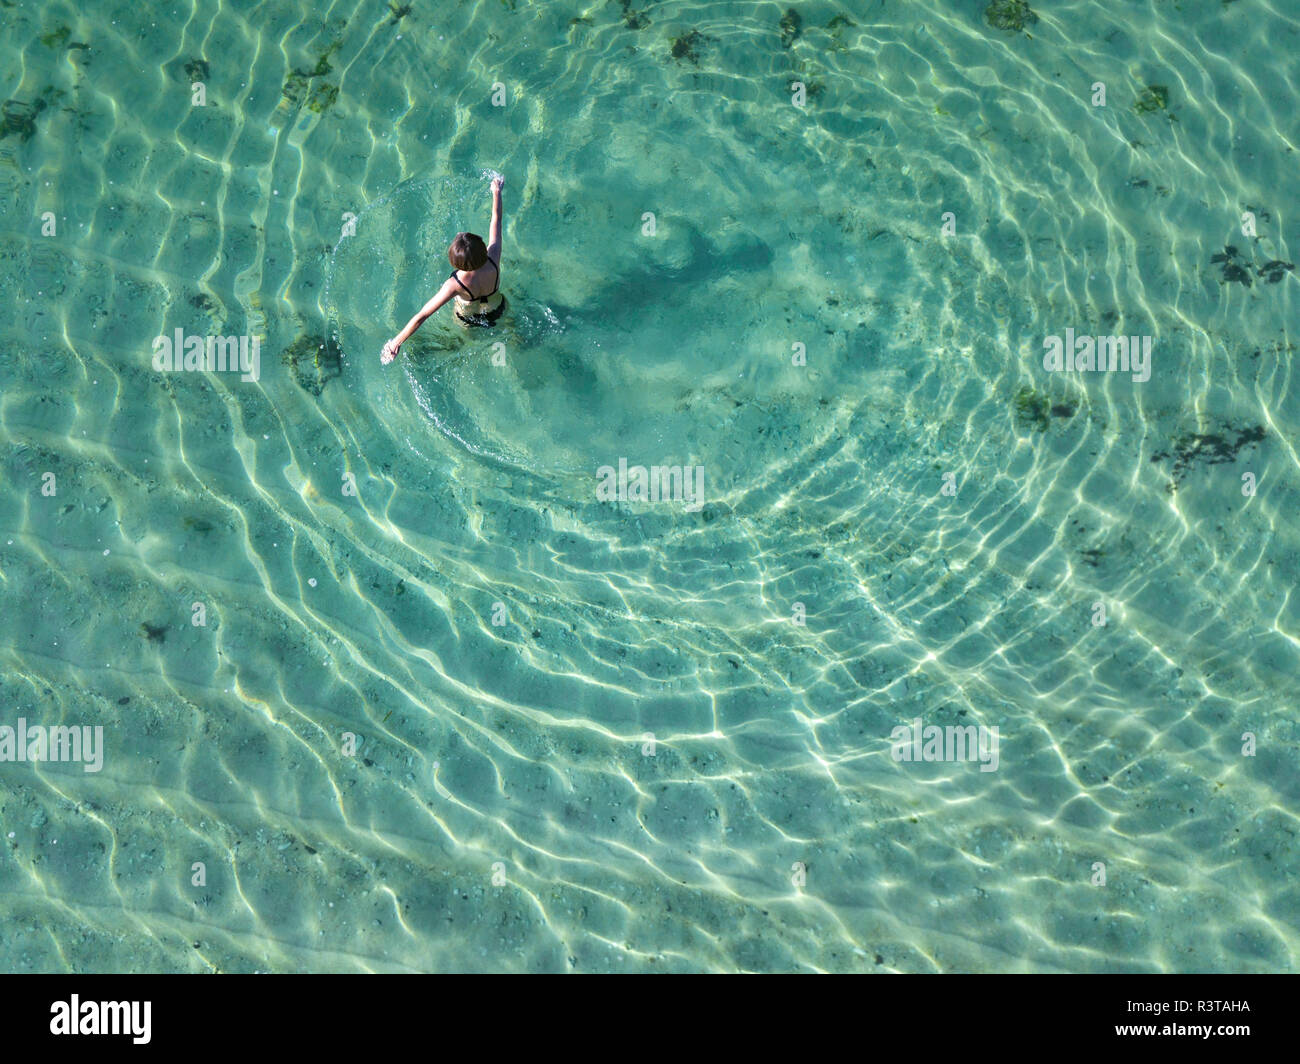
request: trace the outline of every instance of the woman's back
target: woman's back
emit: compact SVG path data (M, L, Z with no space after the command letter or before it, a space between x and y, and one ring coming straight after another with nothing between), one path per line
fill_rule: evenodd
M489 248L487 262L473 271L453 271L450 277L458 283L463 294L458 293L457 299L463 302L475 302L485 300L499 290L499 256L500 250L498 245L497 249Z

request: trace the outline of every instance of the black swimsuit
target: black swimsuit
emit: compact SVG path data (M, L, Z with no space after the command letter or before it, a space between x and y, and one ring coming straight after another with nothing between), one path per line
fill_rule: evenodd
M454 308L454 312L461 321L473 325L489 325L495 322L504 310L506 301L504 297L498 306L493 310L469 316L465 316L460 313L459 308ZM457 271L453 270L450 276L466 293L471 304L485 301L498 291L499 285L499 265L489 256L487 260L493 265L496 273L496 279L493 290L482 297L474 297L471 291L456 275Z

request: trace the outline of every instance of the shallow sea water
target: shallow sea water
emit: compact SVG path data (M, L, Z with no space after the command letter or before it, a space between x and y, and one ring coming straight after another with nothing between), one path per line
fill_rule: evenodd
M0 507L0 724L103 726L104 766L0 761L0 969L8 971L1294 971L1300 949L1300 792L1297 389L1293 387L1300 13L1280 2L1041 2L1020 31L989 25L983 0L827 3L357 3L17 3L0 11L5 119L0 141ZM378 351L444 280L456 231L487 233L491 169L506 175L502 285L511 309L496 329L463 331L443 309L383 368ZM1152 337L1151 375L1045 371L1044 339L1066 333ZM154 370L153 340L174 334L258 337L261 376ZM999 730L998 762L895 760L890 733L913 722ZM703 466L703 504L601 500L598 468Z

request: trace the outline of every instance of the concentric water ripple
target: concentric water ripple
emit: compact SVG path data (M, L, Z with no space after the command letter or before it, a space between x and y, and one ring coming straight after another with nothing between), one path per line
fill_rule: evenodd
M1042 2L1020 30L991 26L982 0L834 4L674 3L198 3L164 11L18 0L0 41L6 99L0 146L0 405L0 724L103 726L104 766L0 761L0 965L22 971L1292 971L1300 944L1295 512L1300 476L1289 330L1295 318L1297 14L1284 4ZM454 233L488 231L487 168L506 174L502 325L466 333L440 310L385 368L379 348L442 282ZM260 338L261 377L154 371L152 341L174 333ZM1044 338L1066 335L1151 337L1151 374L1045 371ZM703 505L600 500L597 469L627 464L703 467ZM890 734L914 722L998 730L998 764L895 760Z

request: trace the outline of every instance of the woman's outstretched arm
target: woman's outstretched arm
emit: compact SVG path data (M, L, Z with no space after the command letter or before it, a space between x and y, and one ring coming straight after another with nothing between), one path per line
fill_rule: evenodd
M403 330L386 343L381 354L381 363L386 365L394 360L401 347L418 328L438 309L453 298L456 288L455 283L449 278L434 297L427 302L416 315L412 317Z
M502 219L501 192L504 178L494 178L491 185L491 191L493 202L493 210L489 233L488 252L489 256L495 258L499 266L502 235Z

